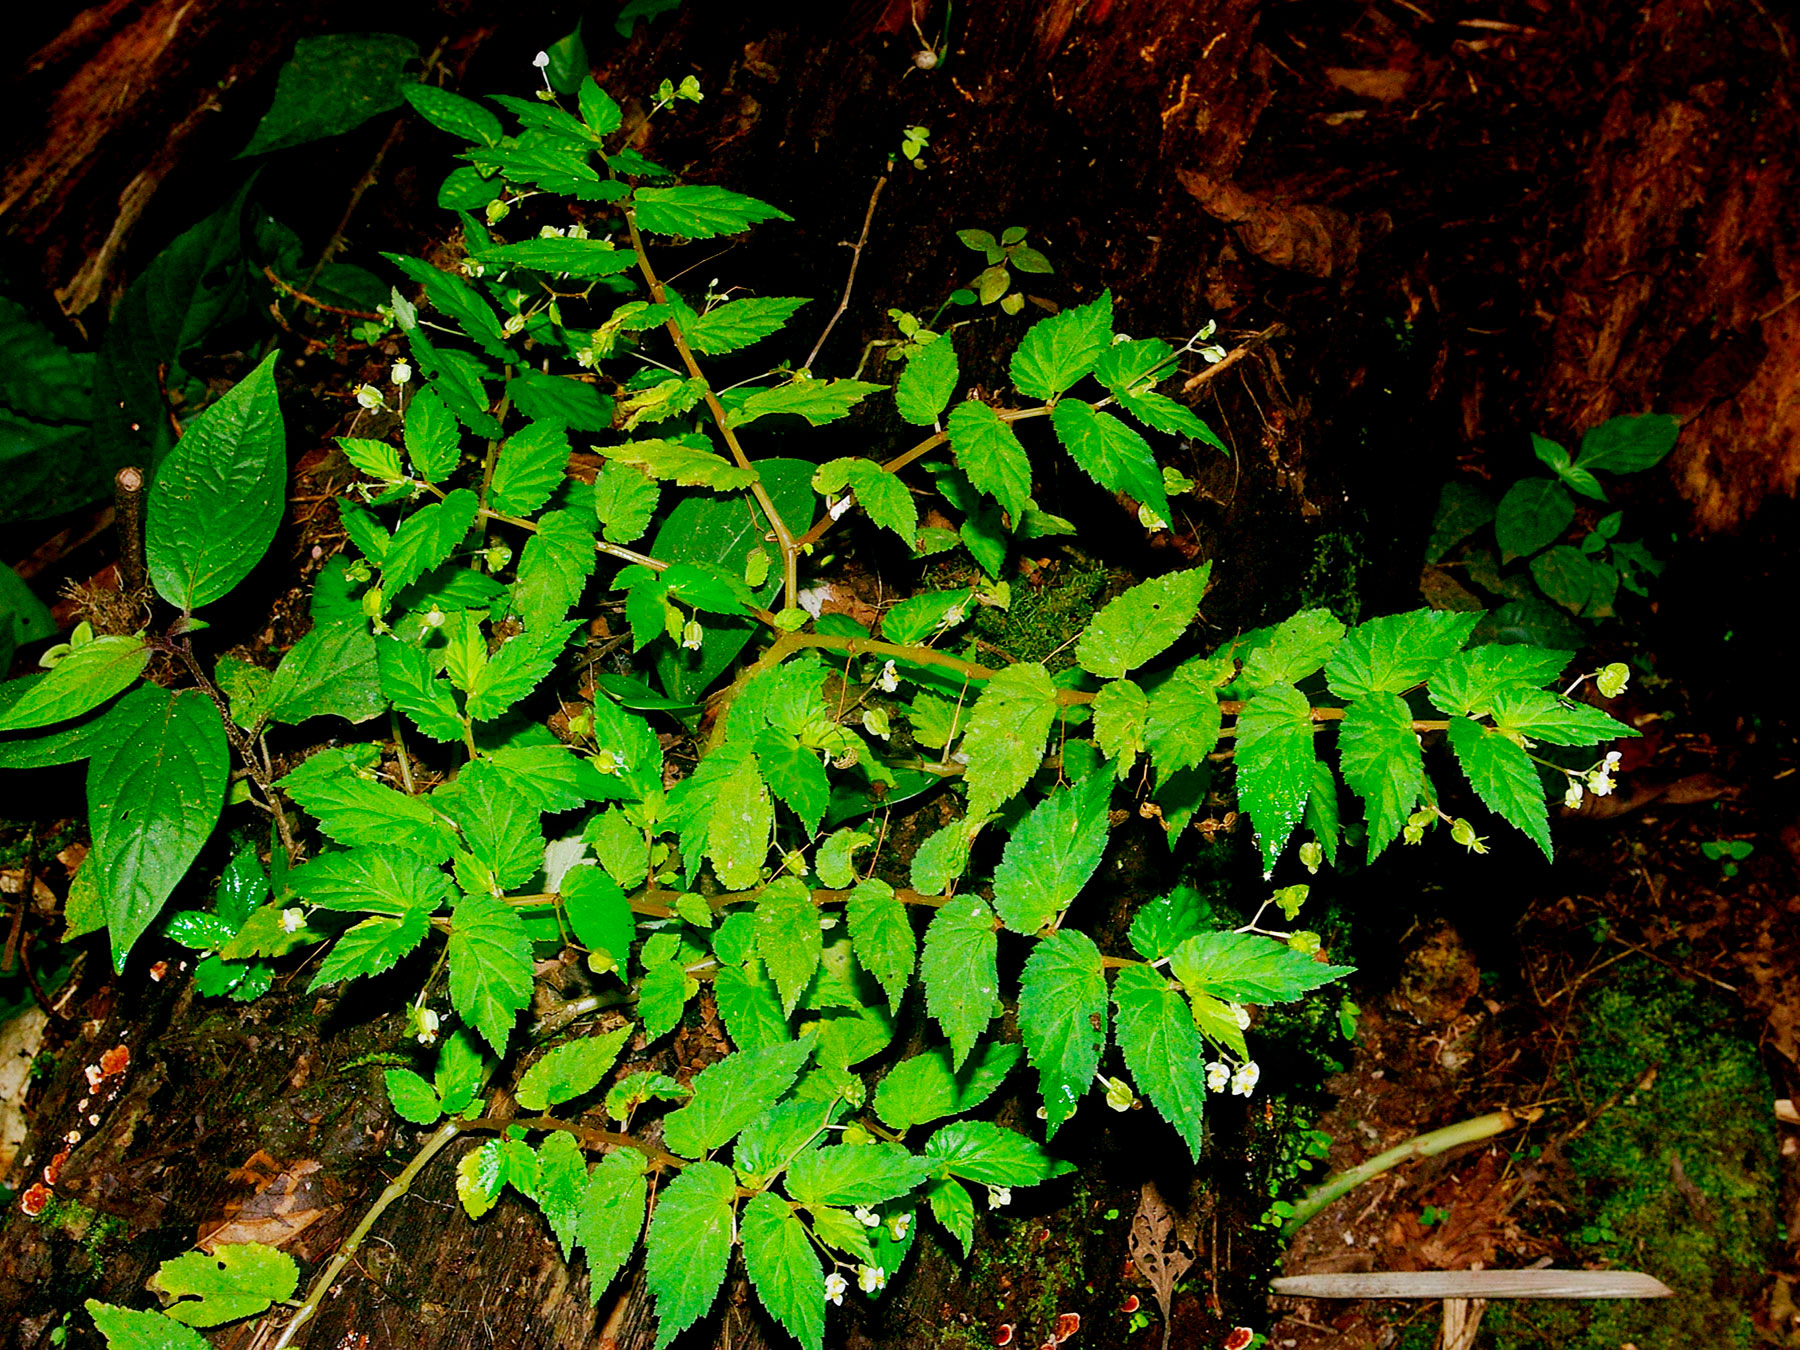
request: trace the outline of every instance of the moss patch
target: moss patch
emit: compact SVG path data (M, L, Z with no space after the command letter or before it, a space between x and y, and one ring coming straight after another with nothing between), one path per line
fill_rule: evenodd
M1587 999L1567 1085L1593 1111L1610 1103L1568 1150L1579 1188L1570 1207L1572 1253L1581 1265L1645 1271L1676 1291L1670 1300L1580 1303L1522 1302L1491 1307L1487 1325L1496 1350L1554 1345L1583 1350L1632 1343L1644 1350L1704 1345L1747 1350L1756 1340L1750 1309L1758 1286L1776 1256L1777 1144L1768 1107L1774 1092L1753 1043L1733 1032L1727 1005L1653 966L1640 966Z
M1071 556L1038 569L1028 578L1015 579L1011 585L1011 604L1006 611L986 607L979 612L975 626L978 636L1015 660L1043 662L1054 672L1074 665L1073 646L1051 656L1082 631L1098 609L1111 577L1104 567L1082 561L1071 552Z

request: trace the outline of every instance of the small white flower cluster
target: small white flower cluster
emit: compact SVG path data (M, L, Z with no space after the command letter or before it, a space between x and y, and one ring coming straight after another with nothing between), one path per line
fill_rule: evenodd
M841 1273L834 1271L825 1276L824 1286L826 1300L836 1305L841 1305L849 1284Z
M876 679L875 684L877 688L886 693L893 693L897 691L899 684L896 662L892 659L888 659L885 663L881 673Z
M1234 1067L1224 1061L1212 1061L1206 1067L1206 1082L1208 1090L1214 1093L1224 1092L1228 1085L1232 1094L1245 1097L1251 1096L1260 1078L1260 1068L1253 1060Z
M988 1186L987 1201L989 1210L998 1210L1010 1204L1012 1199L1012 1193L1010 1187L1002 1187Z
M883 1268L864 1265L859 1265L857 1271L858 1287L863 1293L873 1295L885 1286L887 1276Z
M1604 797L1612 794L1616 786L1615 774L1622 759L1622 753L1616 750L1607 752L1602 761L1582 773L1573 773L1569 775L1562 804L1571 810L1579 808L1585 793L1590 792L1597 797Z

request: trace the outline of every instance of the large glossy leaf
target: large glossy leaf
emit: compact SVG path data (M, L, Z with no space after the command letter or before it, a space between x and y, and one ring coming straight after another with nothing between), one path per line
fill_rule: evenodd
M239 157L262 154L340 134L402 104L402 84L417 79L404 73L408 63L419 59L419 49L412 40L390 32L332 33L300 40L279 73L273 102Z
M159 468L148 496L146 530L146 562L152 583L163 599L187 612L212 602L230 592L260 562L280 522L285 499L287 465L284 429L273 376L273 353L247 377L197 418Z
M121 970L132 945L155 918L214 830L223 801L229 766L228 742L216 708L201 691L187 690L157 699L134 700L120 705L118 720L109 722L107 743L94 750L87 774L87 795L93 842L85 867L94 869L111 941L115 969Z

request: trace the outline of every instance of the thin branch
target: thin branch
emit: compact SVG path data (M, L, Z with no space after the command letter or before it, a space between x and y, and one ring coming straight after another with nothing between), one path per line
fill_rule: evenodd
M1237 363L1250 353L1274 338L1285 334L1287 330L1283 324L1277 323L1251 336L1216 363L1190 377L1182 386L1182 392L1188 393L1204 385Z
M815 345L802 365L801 370L810 372L812 365L836 324L846 311L863 249L866 244L879 197L888 180L884 173L876 181L870 197L859 237L852 246L853 256L843 291L837 306Z
M341 307L319 300L283 279L270 267L266 265L260 268L264 276L279 289L305 305L323 311L348 317L381 322L382 316L377 313Z

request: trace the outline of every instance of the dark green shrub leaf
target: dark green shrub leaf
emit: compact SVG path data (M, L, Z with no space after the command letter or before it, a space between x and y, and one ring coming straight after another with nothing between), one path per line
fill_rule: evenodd
M405 85L401 91L406 101L425 119L450 134L491 147L499 144L504 132L500 119L477 102L435 86L413 83Z
M919 968L929 1011L951 1041L953 1067L960 1069L998 1009L997 939L993 911L980 896L963 894L948 901L937 911L927 929Z
M948 1178L940 1178L930 1183L923 1193L935 1218L958 1243L966 1259L971 1250L974 1216L973 1203L966 1187Z
M1531 558L1529 564L1532 576L1547 597L1578 615L1586 608L1594 591L1596 582L1595 569L1580 549L1569 545L1557 545Z
M1618 415L1583 435L1576 463L1581 469L1619 473L1638 472L1658 464L1674 447L1680 430L1680 419L1670 414L1647 414L1638 416Z
M360 775L363 760L355 751L329 748L315 754L278 782L285 792L319 820L322 830L338 844L399 848L418 854L430 863L447 860L455 843L452 832L422 799L410 797Z
M508 381L507 392L514 405L522 414L535 421L557 423L572 431L603 433L611 430L614 403L611 398L600 393L594 386L577 380L527 369Z
M15 682L18 689L9 706L0 706L0 731L29 730L61 722L90 712L137 680L149 659L150 653L139 636L108 636L96 638L68 652L47 674Z
M957 1121L940 1128L925 1145L923 1160L939 1178L955 1177L994 1187L1031 1186L1074 1170L1070 1163L1050 1156L1041 1145L1019 1133L986 1122Z
M1142 906L1134 918L1128 935L1134 949L1147 961L1159 961L1167 957L1188 936L1205 930L1211 911L1210 906L1192 887L1181 886L1169 895Z
M475 521L479 506L477 495L466 489L454 489L441 501L424 506L407 518L395 531L383 562L382 579L388 594L393 596L448 559L467 536Z
M405 713L416 729L429 739L440 742L453 742L461 739L464 728L454 695L448 682L433 673L430 659L423 650L400 642L390 636L375 640L381 693L400 711Z
M618 971L624 971L632 942L636 934L636 922L627 899L617 882L596 867L577 866L564 873L561 885L561 897L577 939L591 951L602 951L611 956Z
M565 428L556 422L537 421L528 424L505 441L496 464L489 500L495 509L510 515L529 516L543 506L563 478L570 451Z
M1164 976L1146 965L1121 967L1115 979L1116 1038L1135 1083L1186 1142L1194 1159L1198 1159L1204 1135L1206 1045L1194 1023L1189 1007Z
M1031 465L1022 446L1010 425L985 403L971 400L960 403L949 414L946 426L955 461L978 491L994 497L1017 522L1030 501L1032 482Z
M407 406L404 425L404 441L413 470L426 481L436 485L456 469L460 457L460 433L457 422L433 386L419 389Z
M885 882L873 878L859 883L852 892L846 904L848 922L857 961L878 980L887 994L892 1010L897 1012L905 990L912 977L916 958L916 940L904 905L895 896L892 887Z
M1531 554L1551 543L1567 529L1574 519L1574 505L1566 491L1553 480L1533 477L1519 480L1503 497L1496 511L1495 532L1505 561Z
M279 72L274 99L239 158L267 153L340 134L402 104L402 87L417 81L404 73L406 65L421 58L413 40L391 33L334 33L297 40L293 54Z
M1494 519L1495 507L1491 498L1479 488L1460 482L1450 482L1443 487L1434 516L1432 533L1426 548L1426 563L1435 563L1441 560L1454 546Z
M540 238L483 248L475 255L480 262L507 268L524 268L566 276L573 279L587 279L613 275L631 270L636 264L636 255L632 250L615 248L603 239Z
M375 641L361 624L316 628L286 652L261 703L270 720L293 725L314 716L335 715L353 723L367 722L388 708L382 692Z
M1107 1037L1107 989L1101 953L1089 937L1073 929L1062 929L1036 944L1021 974L1018 1010L1019 1028L1032 1064L1037 1071L1046 1114L1046 1134L1049 1138L1072 1114L1094 1079Z

